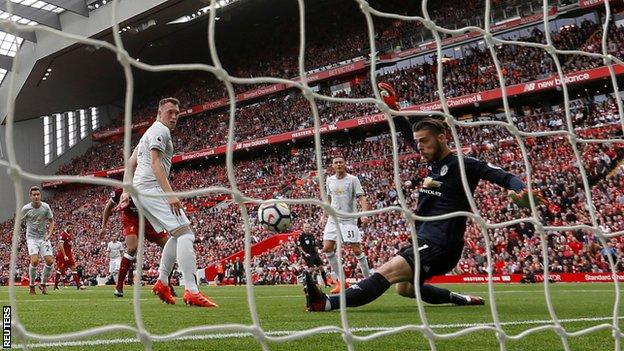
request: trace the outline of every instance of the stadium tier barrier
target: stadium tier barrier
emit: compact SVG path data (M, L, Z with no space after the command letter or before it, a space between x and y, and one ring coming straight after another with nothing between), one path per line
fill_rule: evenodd
M549 272L550 282L589 282L613 282L613 273L557 273ZM450 275L436 276L427 281L433 284L447 283L451 284L470 283L487 283L488 279L488 274L479 274L477 275ZM520 283L525 275L522 274L493 274L493 283ZM537 283L545 281L543 274L535 274L532 278ZM618 281L624 281L624 274L619 273L618 276Z
M236 151L264 147L268 145L278 144L310 137L314 134L314 128L308 128L298 131L293 131L247 141L234 143L234 150ZM351 119L321 126L320 130L321 134L343 131L348 129L355 128L365 125L370 125L380 123L387 123L384 114L376 114L374 115ZM178 164L190 161L215 156L226 154L227 145L219 146L173 155L172 164ZM117 177L123 174L124 168L122 166L111 169L103 170L83 175L85 176L102 177ZM604 125L599 125L589 128L583 129L584 133L591 133L595 130L602 130L602 128L616 129L621 126L619 123ZM71 183L60 180L53 180L41 182L42 187L46 189L60 185ZM501 141L501 145L505 146L513 144L513 140ZM624 68L624 66L617 66Z
M512 96L531 94L556 88L561 86L561 79L554 73L548 77L541 79L507 86L507 95ZM489 90L467 94L462 96L447 98L448 107L460 107L502 99L502 89L496 88ZM564 75L565 84L575 84L601 80L606 78L610 75L608 66L603 66L569 73ZM224 98L217 100L203 103L181 111L180 117L186 117L228 106L228 100ZM104 141L114 136L123 134L123 127L92 133L93 141ZM420 111L441 110L441 103L436 101L406 107L404 110L413 111ZM132 130L136 132L145 129L153 119L142 121L132 125ZM261 90L267 95L287 89L284 84L275 84L275 88ZM296 134L303 131L305 136L313 134L313 128L308 128L301 131L288 132L282 134ZM616 75L624 74L624 66L615 64L613 68ZM384 115L379 113L371 116L366 116L361 118L373 118ZM252 98L246 95L236 100L243 101ZM363 124L377 123L384 120L372 120ZM345 73L353 73L367 66L363 67ZM254 95L253 98L259 97L263 95ZM348 121L360 120L359 118Z

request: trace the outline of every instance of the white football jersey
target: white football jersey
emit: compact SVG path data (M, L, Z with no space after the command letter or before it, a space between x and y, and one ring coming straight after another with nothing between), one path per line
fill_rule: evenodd
M172 156L174 151L169 128L159 121L157 121L152 124L141 138L137 146L137 167L134 174L133 183L136 186L150 186L159 185L151 167L151 156L150 152L153 148L162 152L162 162L165 173L168 179L170 173Z
M121 257L121 253L123 250L123 245L120 241L114 242L113 243L112 241L108 243L109 257L111 259L116 259Z
M331 207L338 210L349 213L353 213L356 212L357 206L357 197L365 195L361 184L357 176L346 174L343 178L338 179L335 174L327 178L326 185L327 193L331 198ZM356 222L356 219L341 219L340 222Z
M28 238L43 239L46 234L46 224L48 220L53 218L53 214L49 205L42 201L41 204L38 208L33 207L32 203L28 203L21 208L22 218L26 220L26 234Z

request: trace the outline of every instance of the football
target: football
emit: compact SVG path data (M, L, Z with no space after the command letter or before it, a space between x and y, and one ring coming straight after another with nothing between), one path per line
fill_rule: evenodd
M290 228L291 222L291 217L289 207L284 203L275 203L273 204L262 204L258 210L258 216L261 226L270 231L275 232L285 232Z

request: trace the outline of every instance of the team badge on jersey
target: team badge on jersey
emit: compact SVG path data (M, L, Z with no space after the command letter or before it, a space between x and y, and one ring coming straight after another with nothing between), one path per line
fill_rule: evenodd
M448 172L448 167L447 165L443 165L440 170L440 174L441 176L445 176Z
M346 188L344 187L337 187L332 191L335 195L340 196L347 194Z

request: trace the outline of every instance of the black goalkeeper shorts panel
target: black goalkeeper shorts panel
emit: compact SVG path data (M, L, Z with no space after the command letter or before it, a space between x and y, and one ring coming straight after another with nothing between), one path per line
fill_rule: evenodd
M445 247L441 247L424 239L419 239L419 248L418 250L420 258L420 284L433 276L438 275L446 274L456 266L461 256L463 247L453 247L449 248ZM413 272L415 266L413 246L410 245L400 250L399 255L406 259Z
M318 267L322 266L322 262L321 259L317 253L316 255L314 255L304 256L304 259L308 267Z

